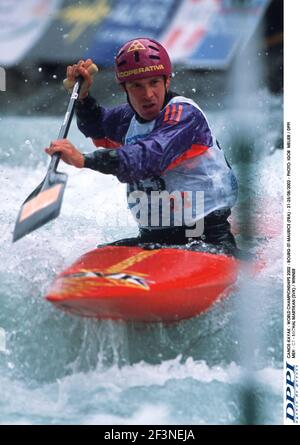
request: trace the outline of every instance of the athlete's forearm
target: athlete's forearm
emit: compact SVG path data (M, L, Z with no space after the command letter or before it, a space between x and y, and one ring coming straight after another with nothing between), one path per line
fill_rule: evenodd
M84 155L84 167L87 168L98 171L105 174L111 174L115 175L118 173L119 165L119 160L117 150L113 149L101 149Z

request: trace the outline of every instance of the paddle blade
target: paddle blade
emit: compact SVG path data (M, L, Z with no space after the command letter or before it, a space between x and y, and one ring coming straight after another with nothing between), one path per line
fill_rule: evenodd
M14 242L45 224L55 218L59 215L67 179L67 175L63 173L56 173L51 178L51 183L49 183L47 176L43 183L39 185L35 191L25 200L19 212L15 226L13 237L13 242Z

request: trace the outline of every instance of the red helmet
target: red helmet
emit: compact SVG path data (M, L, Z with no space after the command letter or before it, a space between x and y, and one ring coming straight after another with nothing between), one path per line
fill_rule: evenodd
M171 62L168 54L164 47L160 43L153 39L143 37L127 41L121 48L115 58L115 69L117 81L121 84L127 81L132 81L143 78L163 75L164 76L170 77L172 72Z

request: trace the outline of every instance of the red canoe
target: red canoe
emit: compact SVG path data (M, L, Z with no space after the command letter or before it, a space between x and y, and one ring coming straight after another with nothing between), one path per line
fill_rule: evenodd
M147 250L137 247L106 246L92 251L84 255L56 278L46 297L52 303L60 309L76 315L101 319L120 319L128 321L156 322L163 321L174 321L195 316L208 309L215 301L224 296L229 292L236 280L238 272L238 260L228 256L170 248Z

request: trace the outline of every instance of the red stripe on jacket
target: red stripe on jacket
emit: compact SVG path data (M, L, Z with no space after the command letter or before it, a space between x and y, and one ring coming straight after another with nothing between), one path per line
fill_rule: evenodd
M166 171L172 169L177 166L184 161L188 160L203 154L203 153L207 151L209 147L204 145L197 144L193 144L189 149L175 160L167 167Z
M106 137L102 138L96 139L92 139L94 144L96 147L111 148L117 148L121 146L123 144L121 144Z
M178 112L176 117L175 120L177 122L181 121L180 120L183 109L183 105L181 103L178 108Z
M170 108L169 104L166 108L165 114L164 117L164 122L171 124L175 124L179 122L180 120L183 109L183 105L181 104L178 105L178 108L176 104L172 104ZM171 114L170 112L171 110Z
M172 111L169 121L174 121L174 119L176 112L176 106L174 103L172 106Z
M164 117L164 122L168 121L169 111L170 111L170 107L171 106L167 105Z

